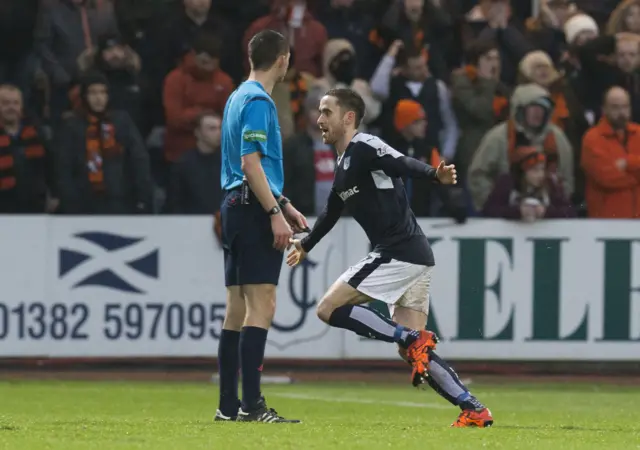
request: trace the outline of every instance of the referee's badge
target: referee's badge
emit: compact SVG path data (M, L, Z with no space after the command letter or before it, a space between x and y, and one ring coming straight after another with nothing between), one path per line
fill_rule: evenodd
M347 170L349 168L350 162L350 156L348 156L344 158L343 164L344 170Z

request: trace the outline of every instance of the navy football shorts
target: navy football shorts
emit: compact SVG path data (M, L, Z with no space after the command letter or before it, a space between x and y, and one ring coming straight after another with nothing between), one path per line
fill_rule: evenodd
M267 284L278 285L284 254L273 247L274 238L271 228L271 220L269 215L264 211L257 198L252 194L250 198L250 204L245 205L241 204L241 188L225 192L221 207L222 239L224 253L225 281L225 286L236 286L256 284Z

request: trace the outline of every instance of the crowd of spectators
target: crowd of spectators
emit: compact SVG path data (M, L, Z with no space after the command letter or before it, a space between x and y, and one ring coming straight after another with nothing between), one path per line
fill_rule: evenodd
M329 88L349 86L362 95L367 108L361 129L378 134L397 150L434 165L443 159L458 166L460 185L444 188L406 179L406 191L417 216L453 217L460 222L473 215L526 221L567 217L640 218L640 120L640 0L538 0L502 0L3 0L0 6L0 213L108 214L215 214L220 204L220 124L226 99L248 74L246 47L251 36L262 29L275 29L288 36L291 46L291 66L285 79L273 91L284 142L285 192L304 215L317 215L332 185L336 151L323 143L315 123L319 100Z

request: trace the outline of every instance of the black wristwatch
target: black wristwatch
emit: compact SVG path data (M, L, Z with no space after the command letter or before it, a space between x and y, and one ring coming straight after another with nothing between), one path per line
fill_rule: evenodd
M281 208L279 206L275 206L267 212L271 216L273 216L278 214L281 212Z
M278 200L278 203L281 209L284 209L285 206L290 203L290 200L286 197L282 196L281 199Z

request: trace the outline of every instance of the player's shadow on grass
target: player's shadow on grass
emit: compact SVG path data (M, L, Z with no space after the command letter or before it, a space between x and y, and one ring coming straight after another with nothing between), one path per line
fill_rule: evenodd
M0 425L0 432L5 431L17 431L19 428L15 426L7 425Z
M541 430L552 430L575 431L607 432L629 432L633 433L638 432L634 429L620 428L597 428L577 426L568 425L554 426L543 425L537 426L502 425L498 425L500 429L534 430L538 431Z

